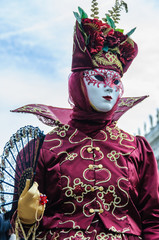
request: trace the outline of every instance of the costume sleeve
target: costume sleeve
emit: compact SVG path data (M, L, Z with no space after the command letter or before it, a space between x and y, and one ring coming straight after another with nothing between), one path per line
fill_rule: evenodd
M41 148L40 151L39 157L36 170L35 180L39 185L39 190L42 194L46 194L47 191L48 193L49 187L49 182L50 178L52 179L54 177L53 174L50 176L50 169L52 169L55 164L56 166L56 154L52 151L47 150L49 149Z
M44 185L45 187L45 166L43 156L43 150L41 147L40 152L37 165L36 171L35 180L39 185L39 191L44 194L45 189Z
M137 137L137 142L140 155L139 177L140 181L139 188L139 195L138 210L139 210L142 222L142 229L143 239L146 240L158 240L159 238L159 178L158 173L157 162L155 158L152 150L149 144L145 138L141 137Z

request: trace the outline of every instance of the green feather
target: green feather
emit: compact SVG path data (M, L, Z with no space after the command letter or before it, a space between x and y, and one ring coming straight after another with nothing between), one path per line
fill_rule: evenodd
M82 8L78 7L78 10L80 14L81 19L89 18L88 17L87 13L82 9Z
M126 34L128 37L133 34L136 29L136 27L134 28L129 32Z
M108 14L106 14L107 23L114 29L116 28L115 25L114 21L112 20Z
M81 24L81 17L80 16L77 12L73 12L74 15L79 24Z

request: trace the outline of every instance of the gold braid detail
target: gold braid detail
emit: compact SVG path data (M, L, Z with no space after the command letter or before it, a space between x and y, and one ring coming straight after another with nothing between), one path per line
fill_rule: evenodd
M105 56L107 58L104 58L104 55L102 58L101 54L102 56L102 51L101 51L93 57L95 58L93 59L92 60L94 65L97 66L98 66L98 63L103 65L106 66L116 65L116 67L118 67L121 71L123 74L123 68L121 63L118 59L116 55L110 52L106 53Z
M92 58L92 62L95 67L99 67L99 66L95 60L93 59Z
M28 230L27 236L24 230L23 226L20 220L18 214L15 222L15 229L16 239L18 240L22 239L19 237L19 229L22 234L24 238L24 240L28 240L30 237L32 233L32 240L35 240L36 231L38 227L38 224L36 223L30 227L29 232Z
M81 51L85 53L86 49L86 46L84 46L83 50L81 45L80 44L80 43L78 39L78 37L75 30L74 35L75 37L79 48Z

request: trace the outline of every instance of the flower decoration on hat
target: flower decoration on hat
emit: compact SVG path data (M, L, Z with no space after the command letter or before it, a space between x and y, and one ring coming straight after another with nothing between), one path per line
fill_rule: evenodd
M134 32L136 28L125 34L123 29L116 28L116 25L120 19L120 12L124 7L127 13L128 9L127 4L123 1L116 0L115 5L105 16L106 17L99 21L98 14L98 4L96 0L92 0L92 13L90 19L84 10L78 7L79 13L73 12L77 20L74 35L74 44L72 64L72 71L76 71L81 70L97 68L104 68L118 71L122 75L126 71L137 54L137 46L135 42L129 36Z

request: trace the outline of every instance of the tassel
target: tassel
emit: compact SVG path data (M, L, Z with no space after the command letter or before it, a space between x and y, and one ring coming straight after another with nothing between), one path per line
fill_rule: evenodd
M16 240L20 240L19 233L23 235L24 240L28 240L30 237L32 233L32 240L35 240L36 233L37 227L38 229L38 224L36 223L32 226L30 228L27 234L26 236L26 234L22 224L20 220L18 214L15 222L15 228Z

